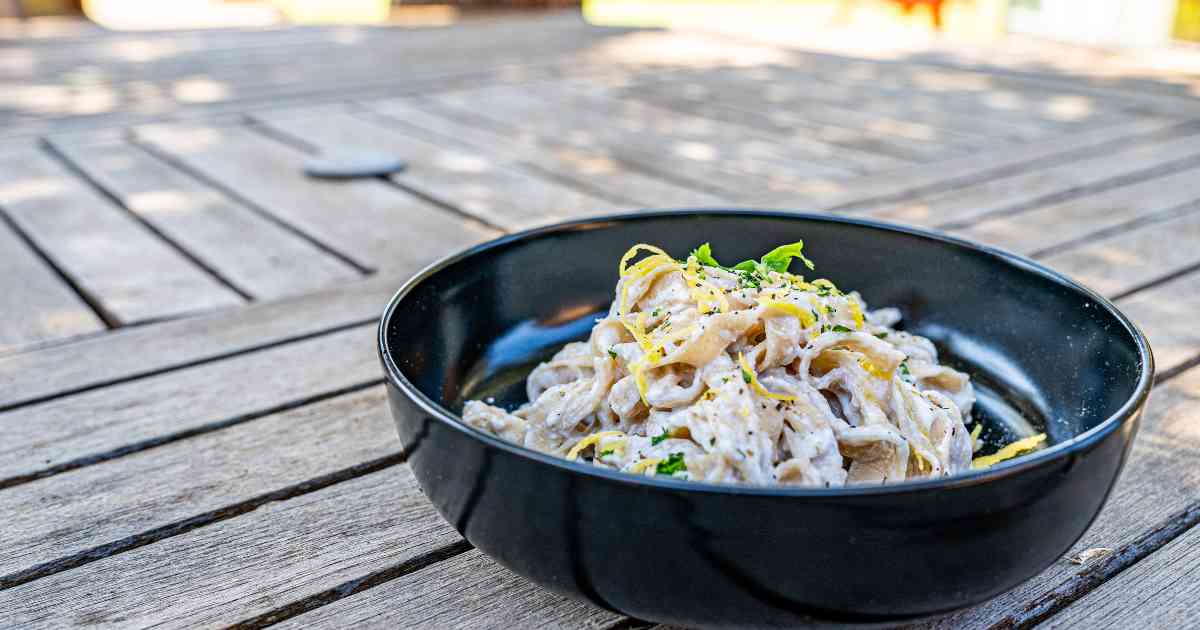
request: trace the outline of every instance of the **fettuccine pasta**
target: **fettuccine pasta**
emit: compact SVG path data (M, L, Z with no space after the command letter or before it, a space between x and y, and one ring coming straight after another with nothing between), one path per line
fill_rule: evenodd
M968 427L975 395L968 375L941 364L931 341L893 328L901 317L895 308L869 310L857 292L844 293L827 279L809 281L788 271L794 259L813 267L802 254L802 243L794 243L730 268L718 264L706 243L681 262L654 246L637 244L620 259L614 300L606 317L597 321L587 341L570 343L531 372L526 381L529 402L512 412L478 401L466 402L462 418L472 426L533 449L633 474L662 475L707 482L832 487L853 484L883 484L918 478L941 477L994 464L1041 446L1046 436L1030 436L988 456L974 458L981 426Z

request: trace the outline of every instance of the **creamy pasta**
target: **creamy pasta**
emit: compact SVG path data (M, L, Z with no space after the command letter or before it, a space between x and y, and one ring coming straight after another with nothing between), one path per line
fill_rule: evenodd
M939 363L936 348L928 339L895 329L901 315L894 307L870 310L856 292L845 293L825 279L810 281L788 270L794 260L814 268L802 253L802 242L778 247L760 259L728 267L718 264L707 243L680 262L654 246L636 244L620 261L615 297L607 315L596 322L587 341L569 343L527 376L528 403L511 412L478 400L465 403L462 419L480 429L529 448L627 473L670 476L706 482L831 487L953 475L971 468L981 426L970 419L975 395L969 376ZM1045 435L1018 441L995 454L975 459L975 467L985 467L1041 445Z

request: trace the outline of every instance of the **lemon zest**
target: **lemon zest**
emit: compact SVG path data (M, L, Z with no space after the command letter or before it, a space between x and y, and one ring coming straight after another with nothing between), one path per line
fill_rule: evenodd
M809 328L815 325L816 321L812 313L791 302L782 301L774 299L768 299L760 298L757 302L759 305L770 310L778 310L797 317L804 328Z
M572 447L566 454L566 458L570 460L576 459L579 453L588 447L596 444L602 439L606 437L625 437L624 433L620 431L603 431L591 434L583 438Z
M849 304L849 309L855 325L855 328L861 330L864 326L865 320L864 315L858 300L852 298L848 300Z
M648 468L656 466L661 460L653 458L651 459L644 459L639 461L631 466L628 472L635 474L642 474Z
M1027 451L1037 449L1047 438L1046 434L1042 433L1025 438L1009 444L993 454L975 458L972 462L971 469L984 469L1006 460L1013 458Z
M771 392L764 387L759 381L755 372L742 353L739 353L738 360L744 375L749 377L751 386L754 391L764 397L784 401L793 401L797 400L796 396L785 394L780 394Z
M629 369L635 379L635 383L638 389L641 400L648 409L650 405L647 398L648 384L645 375L645 364L640 360L629 365Z
M700 278L700 268L697 260L694 256L689 258L683 272L689 292L696 303L701 314L716 312L727 312L730 307L727 299L722 291L706 281Z
M977 423L971 431L970 436L972 442L972 446L973 450L977 450L979 442L978 442L980 434L982 433L983 426L981 423Z
M871 375L885 381L890 381L893 376L893 371L885 371L865 357L863 357L858 360L861 367Z
M640 243L634 245L625 252L619 262L619 276L624 277L627 273L627 263L632 258L640 251L644 250L656 255L670 258L668 254L660 248L648 244Z

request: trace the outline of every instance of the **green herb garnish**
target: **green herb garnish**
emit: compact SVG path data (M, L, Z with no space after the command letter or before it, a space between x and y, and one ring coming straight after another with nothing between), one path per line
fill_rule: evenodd
M696 257L698 262L702 265L714 267L722 267L712 255L711 248L709 243L704 243L690 253L691 255Z
M834 332L843 333L851 333L852 331L851 329L842 325L834 325L832 329Z
M911 373L908 366L907 359L900 363L899 367L902 375L911 378Z
M730 269L741 272L757 272L764 276L768 270L780 273L786 273L794 259L799 258L810 270L815 268L814 264L802 254L803 241L796 242L777 247L761 257L758 261L748 260L740 262ZM710 243L704 243L691 252L700 264L707 266L729 269L720 264L712 254Z
M614 453L614 449L607 449L599 453L599 457L603 457L611 455Z
M875 337L880 339L884 339L888 336L888 332L882 332L878 333L873 334Z
M670 436L669 432L665 429L664 429L661 435L652 437L651 440L651 445L654 446L669 438Z
M751 384L753 380L753 375L743 368L741 371L743 380L747 384Z
M608 350L608 354L609 354L611 358L615 359L619 358L617 353L613 348L609 348Z
M659 462L656 466L656 473L660 475L673 475L680 472L685 472L687 469L684 459L684 454L681 452L670 454L666 459Z

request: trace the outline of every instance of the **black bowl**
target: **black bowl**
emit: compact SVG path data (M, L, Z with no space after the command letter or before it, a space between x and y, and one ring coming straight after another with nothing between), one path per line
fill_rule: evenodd
M982 602L1024 581L1055 561L1080 537L1098 513L1122 467L1153 380L1153 356L1143 334L1105 299L1038 264L997 250L938 235L872 222L780 212L700 210L644 213L562 224L504 237L442 260L410 280L390 302L381 321L379 341L393 415L412 470L426 495L469 542L514 571L546 587L640 619L698 625L775 626L828 623L877 624L916 620ZM465 399L494 396L504 406L522 402L524 374L566 341L586 338L594 317L611 302L619 255L636 242L654 243L678 257L707 240L722 260L739 261L802 238L820 276L861 292L870 307L899 306L906 329L935 340L944 360L970 373L981 393L977 411L995 442L1011 438L1015 426L1027 422L1050 434L1051 447L1025 457L947 480L840 489L770 488L703 484L620 474L534 452L470 428L456 415Z

